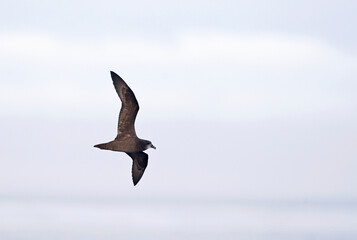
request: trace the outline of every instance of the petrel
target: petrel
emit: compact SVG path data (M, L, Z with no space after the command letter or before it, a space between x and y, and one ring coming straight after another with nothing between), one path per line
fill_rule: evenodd
M130 156L133 160L132 169L132 177L134 186L138 183L144 173L148 163L148 155L142 151L144 151L149 148L157 149L151 142L151 141L138 138L136 134L134 123L139 109L139 106L136 98L133 92L120 76L115 73L111 71L111 76L116 91L122 103L122 105L119 116L117 134L116 138L114 140L107 143L98 144L94 146L101 149L108 150L124 152Z

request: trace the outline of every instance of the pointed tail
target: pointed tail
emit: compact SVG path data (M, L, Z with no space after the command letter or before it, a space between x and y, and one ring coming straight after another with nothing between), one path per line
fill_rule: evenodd
M100 149L108 150L111 150L112 148L110 143L104 143L95 145L93 146Z

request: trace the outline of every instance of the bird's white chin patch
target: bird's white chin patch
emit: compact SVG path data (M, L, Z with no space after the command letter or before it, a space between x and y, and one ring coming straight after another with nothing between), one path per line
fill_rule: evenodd
M155 147L151 144L147 145L146 144L145 150L149 149L150 148L156 149L156 147Z

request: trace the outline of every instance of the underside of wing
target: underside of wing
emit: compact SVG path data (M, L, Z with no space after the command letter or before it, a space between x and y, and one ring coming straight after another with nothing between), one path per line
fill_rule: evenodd
M135 186L140 180L141 179L148 164L148 156L146 153L142 152L137 152L135 153L126 153L133 159L132 170L132 177L134 185Z
M118 136L123 135L136 136L135 130L135 126L134 126L137 113L139 109L139 105L133 92L124 81L120 76L113 72L111 72L111 76L113 81L114 86L122 102L122 106L120 111L118 123Z

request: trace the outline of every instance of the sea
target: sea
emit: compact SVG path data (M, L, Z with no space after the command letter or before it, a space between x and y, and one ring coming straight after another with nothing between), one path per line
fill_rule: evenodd
M240 198L162 197L152 197L131 198L120 196L84 196L2 195L0 199L0 240L60 240L129 239L141 239L150 240L171 239L184 240L195 239L216 240L220 239L282 240L357 240L357 201L353 199L280 199Z

